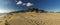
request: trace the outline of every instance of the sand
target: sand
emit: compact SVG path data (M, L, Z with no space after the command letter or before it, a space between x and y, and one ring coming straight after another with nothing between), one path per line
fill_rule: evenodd
M2 22L1 24L0 22L0 25L4 25L5 24L5 20L9 21L8 22L8 25L60 25L60 13L39 13L31 12L27 12L25 13L11 13L6 15L8 16L5 16Z

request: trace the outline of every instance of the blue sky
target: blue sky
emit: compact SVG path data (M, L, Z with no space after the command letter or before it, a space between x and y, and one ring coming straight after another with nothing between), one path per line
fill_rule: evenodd
M0 0L0 13L11 12L9 11L20 10L25 9L29 7L33 7L44 10L51 11L60 11L60 0ZM20 2L20 3L19 4L19 2Z

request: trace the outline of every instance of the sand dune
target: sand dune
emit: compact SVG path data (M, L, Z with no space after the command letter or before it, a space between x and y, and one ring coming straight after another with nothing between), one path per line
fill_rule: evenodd
M4 25L5 24L5 20L9 21L8 22L8 25L60 25L60 13L39 13L31 12L28 12L24 13L11 13L6 15L8 16L5 16L4 20L3 20L1 24L0 22L0 25Z

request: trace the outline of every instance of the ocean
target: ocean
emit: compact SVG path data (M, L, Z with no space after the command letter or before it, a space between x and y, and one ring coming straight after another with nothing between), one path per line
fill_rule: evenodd
M3 13L0 13L0 17L2 17L7 14Z

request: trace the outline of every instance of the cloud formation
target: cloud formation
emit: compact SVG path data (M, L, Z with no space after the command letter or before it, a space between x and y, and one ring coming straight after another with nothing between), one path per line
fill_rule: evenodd
M33 4L29 2L27 3L23 3L22 1L18 1L17 4L17 5L21 4L25 6L33 6Z
M26 6L33 6L33 4L31 3L27 3Z
M24 2L20 1L18 2L16 3L18 4L22 4Z

